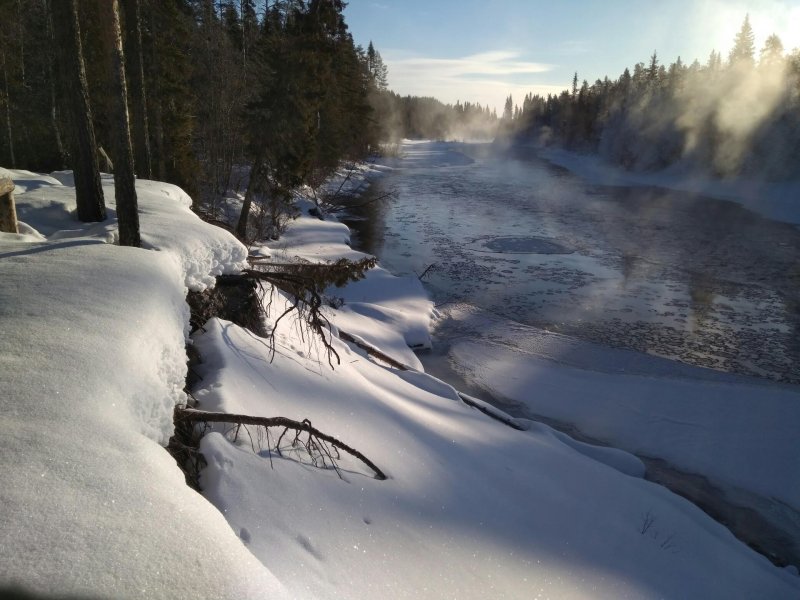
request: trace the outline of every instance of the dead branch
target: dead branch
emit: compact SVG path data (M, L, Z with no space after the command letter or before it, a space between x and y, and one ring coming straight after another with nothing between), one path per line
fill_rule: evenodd
M457 392L462 401L466 404L478 410L491 418L519 431L524 431L525 429L512 417L490 405L487 405L461 392Z
M416 370L409 366L396 360L382 352L377 348L358 339L345 331L339 330L339 337L341 339L354 344L363 350L369 355L374 357L393 367L403 371L409 371Z
M174 420L175 424L184 423L202 424L219 423L227 423L239 426L248 425L259 426L268 429L274 427L281 427L285 428L278 440L275 450L280 454L280 442L287 431L292 430L296 432L294 443L302 443L313 457L313 452L327 456L333 467L341 477L333 456L327 448L326 443L337 450L343 451L358 459L373 471L377 480L387 480L386 475L370 460L360 452L332 436L328 435L313 427L309 420L297 421L283 417L257 417L246 415L208 412L177 406L174 411ZM304 433L308 435L304 443L299 437ZM327 464L323 456L323 465Z
M331 195L325 199L326 204L330 205L335 203L335 202L340 196L341 192L344 187L350 180L356 169L356 164L354 163L347 168L347 175L343 179L340 184L337 190ZM359 187L359 189L363 186L363 182Z
M433 263L426 267L420 275L418 275L418 278L421 282L427 273L436 267L436 263Z
M339 205L332 205L328 207L327 212L330 214L335 214L349 210L354 209L362 208L376 202L389 198L394 198L396 193L394 189L390 191L360 203L356 204L351 203Z
M368 354L393 367L402 371L414 371L418 370L396 360L382 352L373 346L368 344L339 329L339 338L353 344L364 350ZM521 431L525 429L514 419L501 411L476 400L465 394L457 392L462 401L466 404L478 410L491 418L517 430Z

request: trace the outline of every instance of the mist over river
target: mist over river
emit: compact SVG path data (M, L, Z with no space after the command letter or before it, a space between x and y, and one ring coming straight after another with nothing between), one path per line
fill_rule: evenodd
M659 188L597 186L531 155L493 155L488 145L446 143L412 143L390 172L374 182L364 197L355 199L346 222L354 232L354 245L377 256L383 266L398 274L421 273L431 265L423 279L436 304L463 302L511 320L605 345L635 350L695 365L793 383L800 382L800 234L796 226L765 219L733 203ZM391 191L392 198L378 199Z

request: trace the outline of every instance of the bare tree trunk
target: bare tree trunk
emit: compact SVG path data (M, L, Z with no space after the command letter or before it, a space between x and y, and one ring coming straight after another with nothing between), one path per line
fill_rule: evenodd
M166 168L164 134L163 121L163 109L160 100L156 100L154 110L155 141L156 145L157 163L157 176L159 180L163 181L167 179Z
M78 219L84 222L103 221L106 217L106 213L98 163L94 130L92 120L79 28L77 0L58 0L50 4L60 60L61 83L68 107L68 111L71 128L72 155L71 159L75 181Z
M111 70L111 88L109 112L110 130L113 149L115 192L120 245L137 247L141 246L137 198L135 186L134 164L131 142L123 48L119 15L118 0L96 0L95 5L103 27L103 51Z
M22 87L26 87L25 56L25 44L24 46L25 35L22 10L22 5L21 0L17 0L17 13L18 19L17 24L18 28L19 48L20 72Z
M142 38L141 15L139 0L122 0L122 6L124 13L126 36L126 42L127 74L130 81L131 109L133 124L133 134L136 171L141 178L152 178L152 168L147 107L147 99L145 83Z
M12 123L10 99L7 70L6 57L4 51L2 55L4 82L4 93L6 118L7 132L11 165L12 167L16 166L16 162L14 149Z
M145 11L144 15L150 35L143 39L143 57L147 56L151 84L148 107L151 111L152 119L147 119L152 126L151 132L152 136L151 155L151 167L157 180L167 181L163 119L162 97L160 83L163 68L156 56L158 55L158 47L155 41L158 17L155 13L155 2L151 1L144 4Z
M53 67L53 62L55 58L52 50L48 55L47 66L48 82L50 93L50 110L51 124L53 131L62 168L66 168L66 154L61 133L61 126L58 119L58 108L55 75ZM51 0L45 0L45 8L47 23L47 38L52 44L52 48L55 48L55 39L52 20L52 15L50 7Z
M261 173L261 159L258 155L254 160L251 169L248 185L236 229L236 234L239 239L244 242L247 237L247 229L250 212L255 191L260 183L259 180Z

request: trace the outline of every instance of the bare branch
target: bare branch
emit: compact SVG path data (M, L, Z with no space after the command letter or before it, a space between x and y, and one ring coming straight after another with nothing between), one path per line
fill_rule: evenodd
M345 452L358 459L373 471L377 480L387 480L386 475L370 460L359 451L342 442L333 436L328 435L313 427L309 420L297 421L283 417L257 417L246 415L208 412L177 406L174 411L174 420L176 424L183 423L229 423L241 426L252 425L266 428L277 427L286 428L278 440L278 445L288 429L296 431L295 443L302 432L310 435L304 445L310 453L316 447L319 453L323 452L320 444L317 440L328 443L334 448ZM338 467L329 451L325 450L325 454L333 463L333 467L341 477Z

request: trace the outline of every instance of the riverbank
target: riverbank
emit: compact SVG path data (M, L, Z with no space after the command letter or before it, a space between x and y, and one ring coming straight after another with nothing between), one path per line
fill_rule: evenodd
M633 172L611 164L594 154L582 154L559 148L531 145L511 146L510 152L521 151L534 152L537 157L564 168L586 180L599 185L649 187L655 187L680 191L734 202L765 217L800 226L800 179L793 181L772 182L742 177L714 178L702 173L694 172L684 165L679 165L656 172Z
M690 503L638 477L637 459L626 453L579 444L538 423L518 432L465 405L451 387L421 372L401 372L380 363L338 335L339 329L360 327L364 340L409 360L409 345L425 344L432 307L416 277L398 278L379 268L352 286L329 292L345 298L347 310L325 309L334 326L326 338L338 357L331 369L324 346L292 311L278 322L292 301L273 289L264 289L270 340L228 322L213 318L191 340L202 360L194 393L202 410L304 420L363 453L389 477L380 481L359 463L338 456L336 469L321 463L321 448L260 430L214 429L200 443L207 465L199 476L204 496L218 511L183 484L183 475L158 443L167 432L171 405L183 399L179 384L186 371L182 346L189 317L182 293L209 285L214 274L241 267L245 249L228 233L202 223L187 209L185 193L164 184L140 181L143 235L151 250L114 247L115 221L84 227L73 220L74 188L46 176L21 173L18 203L26 235L0 237L2 289L0 376L9 383L3 414L3 470L12 485L3 487L3 582L42 594L132 597L256 597L441 598L530 597L539 594L562 597L730 597L739 594L791 599L800 589L800 579L755 553ZM312 217L308 200L283 239L253 250L277 260L323 261L355 256L344 225Z

